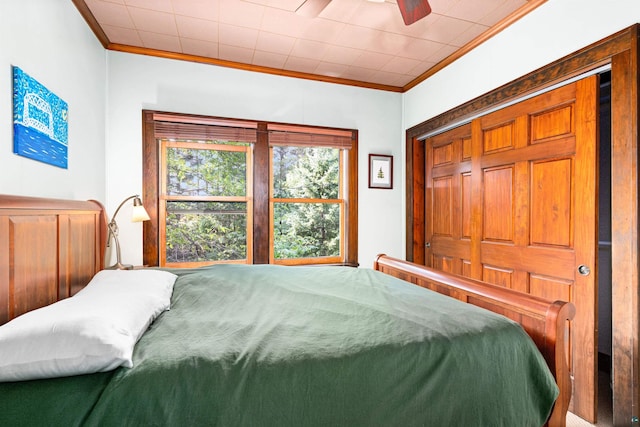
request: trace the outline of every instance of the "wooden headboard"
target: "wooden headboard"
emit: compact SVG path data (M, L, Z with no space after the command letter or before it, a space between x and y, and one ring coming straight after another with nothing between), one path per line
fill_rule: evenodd
M4 195L0 195L0 325L19 315L73 295L87 284L96 272L103 268L107 233L107 221L104 208L98 201L79 201Z

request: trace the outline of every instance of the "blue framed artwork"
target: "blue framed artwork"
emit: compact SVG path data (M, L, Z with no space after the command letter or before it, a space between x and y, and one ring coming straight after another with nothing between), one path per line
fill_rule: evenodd
M18 67L13 65L13 93L14 153L26 157L66 169L68 165L68 104Z

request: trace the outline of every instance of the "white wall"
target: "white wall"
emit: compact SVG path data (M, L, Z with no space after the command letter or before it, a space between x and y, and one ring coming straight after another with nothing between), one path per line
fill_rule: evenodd
M483 44L404 94L403 98L404 112L404 127L409 128L511 81L636 23L640 22L640 0L549 0L541 6Z
M71 1L67 0L24 0L16 1L0 0L0 193L73 199L91 199L104 200L104 135L106 60L105 52ZM64 169L13 154L12 87L12 65L16 65L69 104L68 168Z
M122 200L130 195L142 192L142 133L141 110L146 109L227 117L355 129L359 130L359 260L361 266L370 267L376 254L382 252L400 257L404 257L404 187L401 177L403 135L401 94L236 70L208 65L114 52L108 52L108 84L106 134L107 211L111 214ZM137 264L142 262L142 226L125 221L131 210L129 205L117 215L120 229L123 262ZM394 190L368 189L368 157L369 153L395 155Z

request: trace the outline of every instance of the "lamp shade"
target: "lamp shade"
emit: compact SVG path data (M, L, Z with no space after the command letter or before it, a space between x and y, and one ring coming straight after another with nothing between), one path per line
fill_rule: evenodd
M141 222L150 220L150 218L140 199L135 197L134 204L132 210L132 217L131 222Z

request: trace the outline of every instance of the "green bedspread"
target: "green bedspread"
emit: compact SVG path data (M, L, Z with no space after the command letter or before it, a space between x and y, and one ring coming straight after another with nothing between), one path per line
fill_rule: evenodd
M298 267L222 265L198 269L170 270L180 276L175 285L171 310L162 314L139 341L134 352L134 368L119 368L113 372L65 378L0 384L0 426L248 426L351 426L501 426L512 427L541 426L550 412L558 390L543 359L525 332L511 320L368 269L341 267Z

